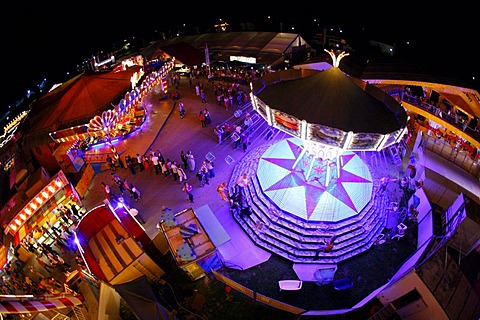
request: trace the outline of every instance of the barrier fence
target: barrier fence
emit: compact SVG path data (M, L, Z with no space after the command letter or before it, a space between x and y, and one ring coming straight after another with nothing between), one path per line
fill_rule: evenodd
M297 315L303 314L306 310L292 306L288 304L279 301L258 293L250 289L243 286L223 275L214 270L211 270L216 279L229 286L239 292L253 299L254 300L275 308Z

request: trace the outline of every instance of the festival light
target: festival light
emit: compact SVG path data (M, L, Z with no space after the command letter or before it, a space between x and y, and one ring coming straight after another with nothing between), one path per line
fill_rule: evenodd
M337 57L335 54L333 50L329 50L325 49L323 50L328 53L331 57L332 59L332 63L333 67L339 67L339 64L342 58L349 55L349 53L343 52L345 51L341 52Z
M98 132L100 131L105 132L105 138L106 138L114 157L114 161L118 161L119 157L118 153L115 147L112 142L111 135L118 122L118 114L113 110L108 110L103 112L101 117L99 116L94 117L88 124L88 132Z

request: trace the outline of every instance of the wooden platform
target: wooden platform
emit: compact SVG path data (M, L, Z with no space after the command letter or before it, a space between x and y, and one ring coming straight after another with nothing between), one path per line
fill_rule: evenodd
M174 257L179 266L185 266L206 256L214 252L216 248L191 207L175 214L175 220L176 224L173 226L168 226L163 222L161 227ZM188 237L182 236L181 232L183 228L189 227L190 226L195 226L199 231Z

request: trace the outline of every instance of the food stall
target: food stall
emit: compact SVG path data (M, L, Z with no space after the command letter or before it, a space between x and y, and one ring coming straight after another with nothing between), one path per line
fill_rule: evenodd
M209 270L205 270L207 265L211 265L211 261L216 259L216 247L204 226L206 221L216 221L216 219L212 220L203 216L203 226L201 219L192 208L188 208L175 214L169 209L163 211L161 221L159 225L178 266L183 269L192 280L196 280L204 277ZM224 233L222 237L229 237ZM208 215L214 218L213 213Z

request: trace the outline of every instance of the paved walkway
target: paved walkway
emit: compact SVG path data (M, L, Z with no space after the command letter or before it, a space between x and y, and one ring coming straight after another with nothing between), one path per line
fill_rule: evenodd
M135 202L126 193L124 197L128 203L138 209L141 216L145 222L144 226L151 239L157 236L159 231L156 226L159 221L161 206L167 206L174 212L179 212L191 206L195 209L207 204L231 235L232 241L220 253L232 264L240 264L244 270L266 260L271 256L253 245L230 215L228 202L222 201L216 190L218 183L229 181L234 166L245 154L241 149L234 150L234 142L229 139L220 144L214 130L215 126L227 122L231 124L243 124L245 113L252 107L245 105L240 107L243 111L240 117L235 117L236 106L227 110L222 106L217 105L212 86L205 78L199 78L207 94L207 103L202 103L200 97L196 96L194 86L190 87L187 77L182 77L179 91L186 110L186 118L180 119L178 105L174 108L172 99L163 100L163 93L155 93L154 89L146 98L147 117L139 132L132 135L116 146L123 163L126 155L149 154L150 150L159 150L165 158L181 164L180 151L192 151L196 161L196 170L192 172L187 170L188 182L193 185L194 203L189 203L188 197L182 190L182 184L170 177L166 179L162 174L156 175L152 167L140 173L138 166L134 175L129 169L117 169L116 174L131 181L141 191L141 201ZM96 174L82 201L87 211L103 203L105 194L101 186L102 181L110 185L115 194L120 195L118 187L113 183L110 169ZM215 177L210 180L210 184L202 187L195 174L208 153L215 155ZM264 124L258 120L251 147L263 142ZM208 108L211 114L212 123L206 127L202 127L198 115L203 108ZM229 164L225 161L228 156L235 162ZM247 251L257 253L244 258ZM242 87L248 94L247 88Z

